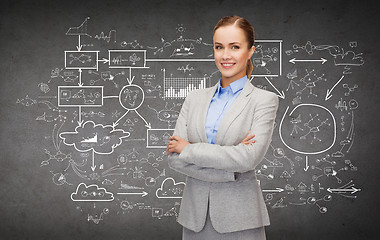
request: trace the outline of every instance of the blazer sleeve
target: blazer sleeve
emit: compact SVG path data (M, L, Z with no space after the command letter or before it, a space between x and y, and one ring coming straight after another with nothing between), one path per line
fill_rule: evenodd
M251 129L250 133L255 135L255 142L248 145L241 143L235 146L222 146L217 144L201 143L190 144L185 147L179 156L180 159L189 164L194 164L200 167L212 168L234 172L246 172L254 169L261 162L265 155L271 142L276 114L278 108L279 100L277 96L271 93L269 97L263 98L255 110L255 115L250 129Z
M202 167L198 166L193 163L187 163L181 158L180 158L178 153L173 152L168 155L168 164L170 168L187 176L198 179L203 181L214 182L225 182L236 181L234 172L229 172L225 170L221 170L207 167ZM188 141L187 130L187 115L189 110L190 98L190 93L186 98L180 112L179 117L178 117L173 135L179 136L187 141ZM187 145L192 145L191 143Z

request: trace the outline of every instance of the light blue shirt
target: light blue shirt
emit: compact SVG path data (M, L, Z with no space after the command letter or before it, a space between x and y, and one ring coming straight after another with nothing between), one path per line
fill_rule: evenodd
M220 79L218 83L217 88L211 101L207 114L205 127L208 143L215 144L218 127L223 117L229 108L236 99L245 85L248 79L247 76L245 76L229 84L226 88L222 88L221 84L223 79Z

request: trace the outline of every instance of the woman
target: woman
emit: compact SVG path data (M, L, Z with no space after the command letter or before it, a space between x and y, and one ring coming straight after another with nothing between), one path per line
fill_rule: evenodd
M168 163L171 168L186 175L186 185L183 193L179 215L177 220L183 227L183 239L261 239L266 239L264 226L270 224L267 209L255 173L255 168L262 160L270 144L278 105L278 97L273 93L254 87L249 81L253 68L251 58L255 49L254 45L254 29L246 19L236 16L228 16L221 19L215 26L213 39L215 63L223 76L217 84L209 88L195 90L189 93L184 102L171 140L167 147ZM249 132L256 133L248 136Z

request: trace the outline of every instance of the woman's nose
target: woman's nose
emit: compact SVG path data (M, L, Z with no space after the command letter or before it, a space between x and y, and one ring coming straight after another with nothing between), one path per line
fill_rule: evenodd
M228 49L225 49L222 56L224 60L225 59L229 59L230 57L230 53Z

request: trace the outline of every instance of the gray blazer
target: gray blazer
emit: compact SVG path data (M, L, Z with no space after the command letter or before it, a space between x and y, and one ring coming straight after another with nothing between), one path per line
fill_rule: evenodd
M185 100L176 123L174 134L181 137L191 143L186 146L181 153L170 153L168 157L169 167L187 176L186 183L182 198L179 215L177 221L183 226L196 232L201 231L205 223L208 203L209 200L209 212L212 223L216 231L224 233L249 229L270 225L269 217L262 193L255 174L255 167L262 161L271 141L276 113L278 107L279 99L274 93L254 87L248 79L240 94L224 116L218 128L215 144L208 144L205 128L206 116L212 98L218 85L204 89L195 90L189 93ZM250 129L250 134L255 134L255 143L248 145L240 143Z

